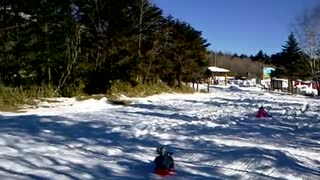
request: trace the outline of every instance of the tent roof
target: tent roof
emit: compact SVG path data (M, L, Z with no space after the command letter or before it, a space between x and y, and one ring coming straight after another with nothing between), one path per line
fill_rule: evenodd
M213 66L211 66L207 68L212 72L216 72L223 73L231 72L227 69L221 68Z

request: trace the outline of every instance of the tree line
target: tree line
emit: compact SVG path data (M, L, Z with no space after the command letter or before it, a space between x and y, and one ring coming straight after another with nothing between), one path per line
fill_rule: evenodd
M161 81L172 86L180 86L183 81L191 81L204 77L207 66L206 62L207 48L210 44L202 37L202 33L194 28L189 24L173 17L165 17L161 9L147 0L54 0L50 1L42 0L25 1L21 0L2 0L0 5L0 83L4 86L20 87L43 86L53 87L57 90L67 95L74 90L81 88L87 93L106 93L115 81L129 82L132 86L141 83L152 83Z
M274 75L278 77L287 77L291 81L298 78L313 79L319 84L320 24L320 5L306 12L296 20L293 32L289 37L281 52L269 56L261 50L255 55L248 56L243 54L226 55L220 52L216 53L208 51L209 42L202 37L202 33L194 28L189 24L171 16L164 16L161 9L148 0L54 0L50 1L42 0L35 0L28 2L21 0L1 0L0 8L0 85L5 86L29 88L35 86L44 87L52 87L62 95L67 96L80 89L89 94L100 93L106 93L114 83L120 81L129 83L133 86L140 84L162 82L172 86L180 86L183 81L194 81L208 77L206 70L209 62L213 58L212 54L216 54L219 59L218 66L229 66L236 75L243 76L246 69L252 69L254 76L258 76L261 71L261 67L267 64L278 67ZM222 59L231 59L229 63ZM241 64L246 68L241 69Z

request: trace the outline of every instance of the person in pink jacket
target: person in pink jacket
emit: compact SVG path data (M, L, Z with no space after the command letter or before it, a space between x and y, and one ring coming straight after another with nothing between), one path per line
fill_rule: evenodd
M268 114L266 110L265 110L263 106L262 105L259 109L257 114L256 117L259 118L271 117L272 116Z

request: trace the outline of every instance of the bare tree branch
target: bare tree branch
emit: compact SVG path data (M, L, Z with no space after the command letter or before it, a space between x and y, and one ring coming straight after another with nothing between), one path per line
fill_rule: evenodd
M3 31L5 31L19 28L27 26L31 23L29 21L28 23L17 25L12 26L1 29L0 28L0 32Z
M75 30L74 34L72 34L67 38L68 44L68 59L72 61L67 65L67 69L66 70L61 76L60 81L59 79L59 84L56 90L55 89L55 93L61 89L61 88L65 83L67 79L70 75L72 71L73 67L76 62L78 58L78 55L80 51L81 36L81 32L82 28L81 25L75 25Z
M320 49L320 4L319 4L312 9L307 11L300 17L297 20L295 27L294 26L296 36L297 36L299 41L302 46L302 51L303 49L304 53L301 57L301 59L305 64L309 72L314 80L316 80L316 81L319 86L320 81L319 77L320 63L320 53L319 55ZM320 95L320 89L318 86L318 95Z

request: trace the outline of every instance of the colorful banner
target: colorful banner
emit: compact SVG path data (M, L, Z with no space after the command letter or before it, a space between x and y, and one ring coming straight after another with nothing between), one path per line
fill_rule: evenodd
M263 79L270 79L271 77L271 72L276 70L274 69L276 68L268 67L264 67L263 70Z

